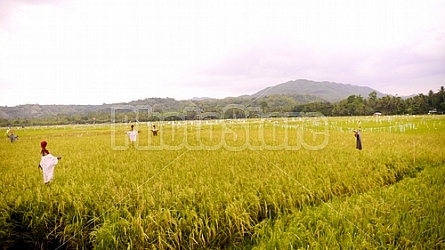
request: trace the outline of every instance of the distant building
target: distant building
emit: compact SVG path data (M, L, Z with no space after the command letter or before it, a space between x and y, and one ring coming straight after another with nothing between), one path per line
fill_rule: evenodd
M430 114L437 114L437 110L435 109L431 110L427 113Z

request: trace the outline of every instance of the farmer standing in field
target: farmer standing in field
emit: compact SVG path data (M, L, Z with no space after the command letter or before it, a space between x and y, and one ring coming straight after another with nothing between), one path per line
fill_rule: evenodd
M356 149L361 150L362 150L362 145L361 136L360 129L358 130L354 130L354 135L356 138Z
M41 160L39 166L40 169L42 169L44 179L44 183L47 184L53 180L54 170L55 167L58 162L61 158L61 156L56 157L52 156L48 150L46 149L47 143L45 140L40 143L41 147L41 156L42 154Z
M134 130L134 125L131 125L131 130L126 132L127 135L129 136L131 144L132 144L133 147L136 141L138 133L140 133L140 131Z

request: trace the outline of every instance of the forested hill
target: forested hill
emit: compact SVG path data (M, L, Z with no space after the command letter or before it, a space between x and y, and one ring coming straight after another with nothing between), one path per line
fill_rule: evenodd
M299 79L267 88L252 95L245 95L237 97L230 97L222 99L200 98L179 101L171 98L148 98L141 100L132 101L128 103L120 103L96 105L46 105L32 104L20 105L12 107L0 107L0 119L33 118L41 118L59 116L71 116L70 120L74 121L80 117L85 117L87 114L109 112L113 106L122 105L150 105L154 111L160 112L167 111L179 111L191 104L202 108L206 111L215 111L220 110L223 105L234 104L240 104L261 105L264 109L266 102L268 110L279 110L284 108L288 110L292 106L314 102L337 102L353 94L358 95L366 96L374 90L370 88L330 82L318 82ZM379 96L384 95L376 91Z
M142 100L132 101L128 103L119 103L96 105L48 105L32 104L20 105L12 107L0 107L0 118L3 119L28 118L39 118L63 116L82 117L85 119L90 115L94 113L110 113L113 107L114 108L127 105L149 105L156 108L158 110L177 110L180 106L180 102L171 98L149 98Z
M153 118L148 116L148 112L140 112L139 119L135 115L134 108L149 109L162 116L173 112L179 114L178 119L202 119L200 114L207 114L211 113L218 114L219 118L232 117L236 113L236 117L243 118L246 114L250 117L268 116L280 116L288 112L318 112L328 116L371 115L376 112L386 115L397 114L440 114L445 112L445 89L442 85L437 93L430 89L428 95L420 94L405 98L381 94L369 88L325 82L321 83L313 82L312 92L308 91L304 84L311 81L303 80L297 80L266 89L251 96L247 95L236 97L229 97L222 99L200 98L188 100L176 100L172 98L149 98L123 103L95 105L49 105L29 104L10 107L0 107L0 127L9 126L20 126L58 124L75 124L111 122L115 120L122 121L126 119L145 121ZM338 98L349 95L339 101L327 101L327 99ZM239 111L243 108L250 112ZM295 91L296 87L300 92Z
M300 80L291 81L266 88L252 95L254 97L271 95L282 94L289 94L312 95L325 100L329 102L337 102L346 98L351 95L360 95L364 97L368 96L368 94L374 91L377 93L377 97L382 97L386 95L378 91L369 87L358 86L354 85L337 83L324 81L325 82L319 82L302 79L298 79Z
M257 98L247 96L233 97L229 97L222 99L211 99L211 98L187 100L176 100L172 98L149 98L128 102L130 103L122 103L95 105L46 105L32 104L20 105L12 107L0 107L0 126L5 123L10 123L10 121L20 119L20 123L28 123L34 120L51 120L51 123L90 123L94 121L101 122L109 122L111 110L122 110L134 108L144 108L144 106L149 106L153 112L163 113L168 112L183 112L186 108L199 109L203 112L220 112L230 105L234 104L246 107L260 107L263 111L288 110L292 110L295 106L315 102L326 102L322 99L314 96L306 95L288 94L290 95L270 95L265 97Z

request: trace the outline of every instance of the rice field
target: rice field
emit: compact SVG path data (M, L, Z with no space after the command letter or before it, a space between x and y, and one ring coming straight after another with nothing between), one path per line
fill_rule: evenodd
M20 139L12 144L5 136L0 142L0 244L3 249L341 249L445 249L445 220L443 213L445 206L445 116L323 117L303 117L190 121L162 121L134 124L139 133L137 142L132 146L125 133L131 124L81 125L13 128ZM48 142L47 149L54 155L63 156L56 167L54 181L45 186L39 165L40 143L43 139ZM355 150L355 140L352 131L361 127L364 150ZM152 136L150 131L152 124L159 128L159 136Z

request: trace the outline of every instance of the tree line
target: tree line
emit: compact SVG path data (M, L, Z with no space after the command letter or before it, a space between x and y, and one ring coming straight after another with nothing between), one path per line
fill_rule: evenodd
M293 95L277 94L259 98L247 97L231 97L223 99L209 99L180 101L170 98L149 98L131 102L121 106L134 107L148 106L150 110L136 110L129 108L116 108L112 105L100 106L94 111L69 114L60 113L43 117L33 117L29 116L11 119L0 119L0 127L17 126L55 125L76 124L91 124L98 123L147 121L166 120L226 119L239 118L246 118L246 113L238 107L244 107L249 110L249 117L273 116L278 117L290 112L318 112L326 116L360 116L377 114L388 115L412 115L434 113L441 114L445 113L445 90L443 86L436 92L430 90L427 95L420 94L406 98L402 98L398 96L388 96L378 97L375 91L371 92L366 98L360 95L352 95L336 103L326 102L319 98L308 95Z
M376 113L384 115L402 115L407 114L412 115L434 113L443 114L445 111L445 90L443 86L436 93L431 90L429 91L428 95L420 94L404 99L398 96L386 96L379 98L377 97L377 93L373 91L365 98L359 95L352 95L345 99L339 102L334 104L326 102L315 102L296 106L293 110L295 112L320 112L328 116L359 116L376 114Z

